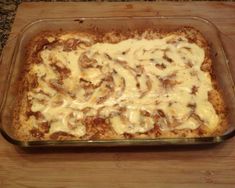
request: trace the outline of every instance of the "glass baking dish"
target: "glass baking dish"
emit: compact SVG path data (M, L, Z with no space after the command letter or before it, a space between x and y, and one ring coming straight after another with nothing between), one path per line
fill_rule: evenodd
M13 56L9 57L5 57L6 53L2 53L2 59L0 81L1 81L0 90L1 88L0 100L1 119L0 119L2 135L10 142L19 146L25 147L46 146L116 146L149 145L172 145L195 144L204 144L219 143L235 135L235 108L234 83L229 68L229 63L224 52L220 39L219 32L215 25L204 19L197 17L114 17L112 18L76 18L48 19L38 20L31 23L24 27L17 37L17 41L14 50ZM16 83L19 78L24 67L25 59L25 47L32 38L42 31L47 30L53 31L62 30L71 31L69 30L85 31L96 28L105 31L109 31L113 29L117 29L123 31L152 27L165 30L172 30L184 26L191 26L200 31L210 44L212 51L213 68L220 88L223 92L223 97L227 106L229 129L223 134L218 136L212 137L186 138L167 138L145 139L99 140L87 140L45 141L24 141L18 140L13 136L12 123L12 116L16 99L17 85Z

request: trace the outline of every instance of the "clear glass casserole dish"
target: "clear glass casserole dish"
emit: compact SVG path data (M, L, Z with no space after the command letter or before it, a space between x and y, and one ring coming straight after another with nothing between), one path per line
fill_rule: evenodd
M196 17L116 17L114 18L73 18L51 19L38 20L27 25L19 34L17 38L17 42L14 49L14 53L9 62L6 60L7 58L2 58L1 70L5 71L0 74L1 88L1 123L1 133L8 141L19 146L25 147L44 146L109 146L142 145L171 145L194 144L202 144L219 143L235 135L235 108L234 83L229 68L229 63L224 52L218 31L215 25L204 19ZM55 31L61 30L68 31L87 31L95 27L104 31L109 31L113 29L117 29L123 31L139 29L143 27L152 27L168 31L185 26L190 26L200 31L209 43L212 51L211 56L213 63L213 70L215 74L227 108L228 122L229 128L222 135L211 137L183 138L166 138L144 139L124 139L102 140L72 140L56 141L52 140L48 141L24 141L16 139L12 131L12 118L18 87L16 83L19 79L24 68L26 46L31 39L39 33L46 30ZM1 54L4 57L5 53Z

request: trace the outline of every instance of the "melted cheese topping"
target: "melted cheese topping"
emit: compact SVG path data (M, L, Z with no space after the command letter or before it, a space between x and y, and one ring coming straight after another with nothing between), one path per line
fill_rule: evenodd
M34 64L32 71L37 74L38 78L39 86L28 93L28 96L32 104L31 110L34 112L40 111L46 121L51 123L50 133L60 131L64 131L77 136L82 136L86 134L85 126L83 121L86 116L97 116L108 119L116 134L131 133L143 133L151 130L154 126L158 125L162 131L180 129L189 129L194 130L202 124L213 130L220 121L212 105L208 100L208 92L213 89L209 73L201 71L201 66L204 60L205 54L204 49L193 43L189 43L187 39L176 35L171 35L164 38L151 40L143 39L128 39L115 44L107 43L98 43L67 51L63 51L63 46L57 46L51 49L44 49L39 53L43 61L41 64ZM61 37L60 40L65 41L75 37L67 35ZM76 40L83 40L77 37ZM170 42L173 38L175 42Z

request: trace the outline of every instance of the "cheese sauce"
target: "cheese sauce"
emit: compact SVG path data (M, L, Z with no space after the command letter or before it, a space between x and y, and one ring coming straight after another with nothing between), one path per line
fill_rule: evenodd
M213 89L210 74L200 69L205 57L204 49L193 43L189 43L187 38L171 35L164 38L151 40L143 39L128 39L115 44L107 43L96 43L88 47L79 48L69 51L64 51L62 46L57 46L51 49L44 49L39 53L43 61L41 64L34 64L32 71L37 74L38 78L39 86L28 93L28 96L32 103L31 111L35 112L40 111L44 117L46 121L51 122L50 134L57 131L64 131L77 136L82 136L86 134L85 126L82 122L83 118L88 115L99 116L109 119L111 125L118 134L129 133L143 133L149 131L157 124L160 126L161 130L188 129L194 130L199 127L202 123L212 130L218 124L219 119L212 105L208 100L208 92ZM55 69L54 66L68 70L68 74L61 78L62 72ZM157 114L161 117L157 123L153 116ZM71 38L67 35L60 40L67 40ZM149 116L143 115L143 111L148 112ZM168 42L173 39L178 42ZM85 60L80 59L85 56ZM159 115L159 111L164 113ZM196 113L197 118L194 117Z

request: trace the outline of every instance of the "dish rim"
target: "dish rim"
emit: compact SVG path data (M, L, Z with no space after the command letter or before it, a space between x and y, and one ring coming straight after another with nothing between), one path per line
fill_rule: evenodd
M86 20L110 20L127 19L131 20L140 19L179 19L185 20L185 19L201 21L209 25L215 30L218 41L220 46L222 50L222 55L225 59L227 69L230 74L229 75L234 86L234 80L233 79L229 67L229 62L224 49L218 29L215 24L208 20L204 18L196 16L116 16L114 17L75 17L57 18L53 18L37 19L30 22L23 27L19 32L16 37L17 37L12 55L8 63L10 64L6 73L6 85L2 88L6 88L3 92L2 98L0 100L0 131L4 138L11 143L15 145L23 147L48 146L118 146L155 145L180 145L191 144L189 145L198 144L202 144L219 143L224 141L234 136L235 136L235 128L231 131L226 131L223 135L206 137L186 138L165 138L143 139L123 139L101 140L57 140L27 141L23 141L15 139L10 136L6 133L2 127L2 113L5 107L7 96L10 86L11 79L17 55L23 39L24 33L34 25L43 22L48 22L71 21L78 22ZM1 62L0 67L3 66L2 57L4 56L4 52L5 46L2 52L0 62ZM233 92L235 91L233 86Z

